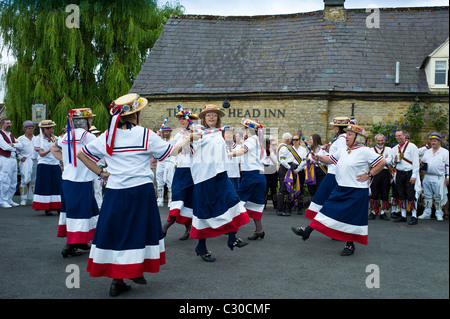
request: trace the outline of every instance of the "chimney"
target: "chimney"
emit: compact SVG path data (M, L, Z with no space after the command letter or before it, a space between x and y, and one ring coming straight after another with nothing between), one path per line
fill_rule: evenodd
M345 0L324 0L324 19L328 21L345 21L347 18L346 9L345 11L344 4Z

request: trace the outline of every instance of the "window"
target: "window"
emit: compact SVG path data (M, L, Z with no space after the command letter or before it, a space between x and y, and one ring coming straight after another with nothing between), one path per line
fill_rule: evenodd
M435 61L435 85L446 85L447 73L447 61Z

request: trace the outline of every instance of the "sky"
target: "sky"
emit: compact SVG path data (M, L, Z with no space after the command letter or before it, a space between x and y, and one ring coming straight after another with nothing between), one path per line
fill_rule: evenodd
M185 9L185 14L200 15L239 16L272 15L306 12L322 10L324 6L323 0L158 0L159 4L179 2ZM375 8L412 7L435 6L449 6L449 0L351 0L346 0L344 6L349 9L364 8ZM0 59L0 72L4 71L4 67L14 62L12 58L8 56L7 52L2 52ZM4 89L2 83L0 83L0 103L3 102L4 94Z

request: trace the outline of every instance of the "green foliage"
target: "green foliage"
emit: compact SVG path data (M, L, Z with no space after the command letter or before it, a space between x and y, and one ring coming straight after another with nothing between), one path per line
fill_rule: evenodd
M128 93L148 54L163 28L163 23L173 14L183 14L183 7L178 4L167 3L159 8L156 0L117 0L113 1L89 0L36 0L0 1L0 36L4 41L4 48L8 49L17 62L9 68L5 76L7 116L14 122L13 129L14 134L21 133L21 122L31 119L31 103L38 102L47 104L47 117L57 122L56 133L65 125L68 108L89 107L97 114L93 124L103 132L107 127L109 117L108 108L110 102L119 96ZM72 21L71 16L74 12L65 8L71 3L79 6L79 28L68 28L65 20Z
M402 129L409 134L412 142L417 145L421 145L421 139L419 132L424 129L425 125L429 125L437 132L442 133L448 129L448 114L442 106L435 106L431 107L425 104L421 106L416 98L415 103L411 104L404 116L404 121L398 121L386 123L382 122L372 124L371 131L375 136L380 133L384 135L386 140L386 145L391 147L397 144L395 137L395 131L398 129Z

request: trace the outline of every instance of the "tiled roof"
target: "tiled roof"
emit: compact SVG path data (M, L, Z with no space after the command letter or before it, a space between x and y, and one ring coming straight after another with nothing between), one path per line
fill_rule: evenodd
M419 8L402 8L380 9L380 28L370 28L366 27L366 20L371 13L363 9L347 9L347 21L328 21L323 18L323 11L288 15L244 17L192 16L187 15L174 17L167 22L162 33L152 49L131 90L144 96L164 94L215 94L334 91L339 92L412 93L429 91L424 72L420 67L425 58L449 37L449 7L424 7ZM396 61L400 61L400 85L395 85Z

